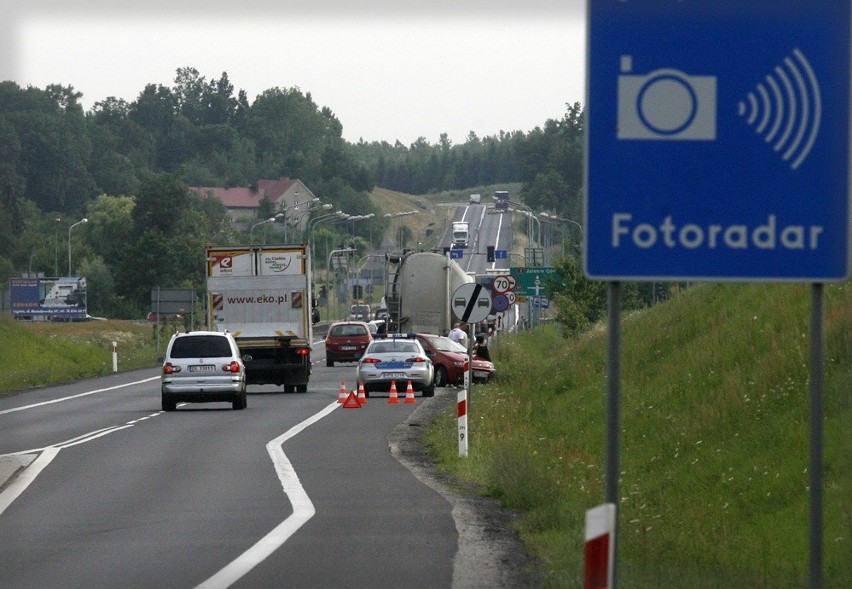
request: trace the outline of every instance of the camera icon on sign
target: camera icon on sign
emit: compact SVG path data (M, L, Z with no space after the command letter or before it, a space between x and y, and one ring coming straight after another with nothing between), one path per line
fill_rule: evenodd
M626 55L621 57L621 74L618 78L618 123L617 138L622 139L661 140L716 140L716 76L688 75L676 69L658 69L644 75L632 75L632 57Z

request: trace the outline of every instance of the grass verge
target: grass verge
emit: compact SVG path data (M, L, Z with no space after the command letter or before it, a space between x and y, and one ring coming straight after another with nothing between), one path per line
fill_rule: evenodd
M806 587L808 558L809 335L810 289L805 285L703 285L691 288L663 305L625 317L622 330L621 447L619 578L622 586L634 588ZM499 382L474 388L469 417L470 453L467 459L458 458L455 413L444 414L429 430L428 442L441 467L458 478L479 483L485 492L522 513L518 529L529 549L543 562L546 587L582 587L584 510L604 501L606 341L602 327L576 340L565 340L552 328L500 338L492 348L500 374ZM852 576L852 285L847 282L826 287L824 587L849 587Z
M152 325L131 321L49 322L16 321L8 317L0 317L0 362L5 368L5 376L0 382L0 393L23 390L112 372L112 341L116 342L118 351L118 368L122 371L155 366L156 350L156 335Z

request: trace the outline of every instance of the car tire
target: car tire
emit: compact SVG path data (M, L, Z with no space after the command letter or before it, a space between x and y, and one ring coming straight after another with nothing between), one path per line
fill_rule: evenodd
M326 359L326 366L329 367L333 367L334 365L334 360L328 357Z
M430 386L429 388L423 389L422 394L423 397L434 397L435 393L435 388L434 386Z
M435 372L433 382L434 387L441 388L446 387L448 383L448 374L446 370L443 366L435 366Z
M308 385L306 384L299 384L301 385L296 385L296 392L299 393L306 393Z
M173 400L168 398L164 395L162 395L161 402L162 410L168 412L176 410L176 402Z
M240 410L244 408L242 402L242 396L238 396L232 400L232 409L235 410Z

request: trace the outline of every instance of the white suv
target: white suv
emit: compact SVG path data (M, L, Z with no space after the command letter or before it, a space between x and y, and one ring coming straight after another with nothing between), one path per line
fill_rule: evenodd
M169 343L163 365L161 379L162 411L175 411L178 402L232 402L232 409L245 409L247 405L245 368L236 343L231 334L226 332L194 331L194 332L174 334Z

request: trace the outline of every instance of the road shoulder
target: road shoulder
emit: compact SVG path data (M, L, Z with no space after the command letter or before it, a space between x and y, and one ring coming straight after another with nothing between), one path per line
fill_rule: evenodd
M464 589L480 587L499 588L519 588L540 586L535 559L528 555L519 536L512 529L517 513L504 507L493 499L479 495L474 487L438 471L425 449L424 435L435 416L451 406L456 400L455 389L437 389L435 398L418 399L418 407L411 413L406 421L397 426L388 438L390 452L422 482L443 496L452 506L452 512L459 535L459 547L455 558L453 589Z

